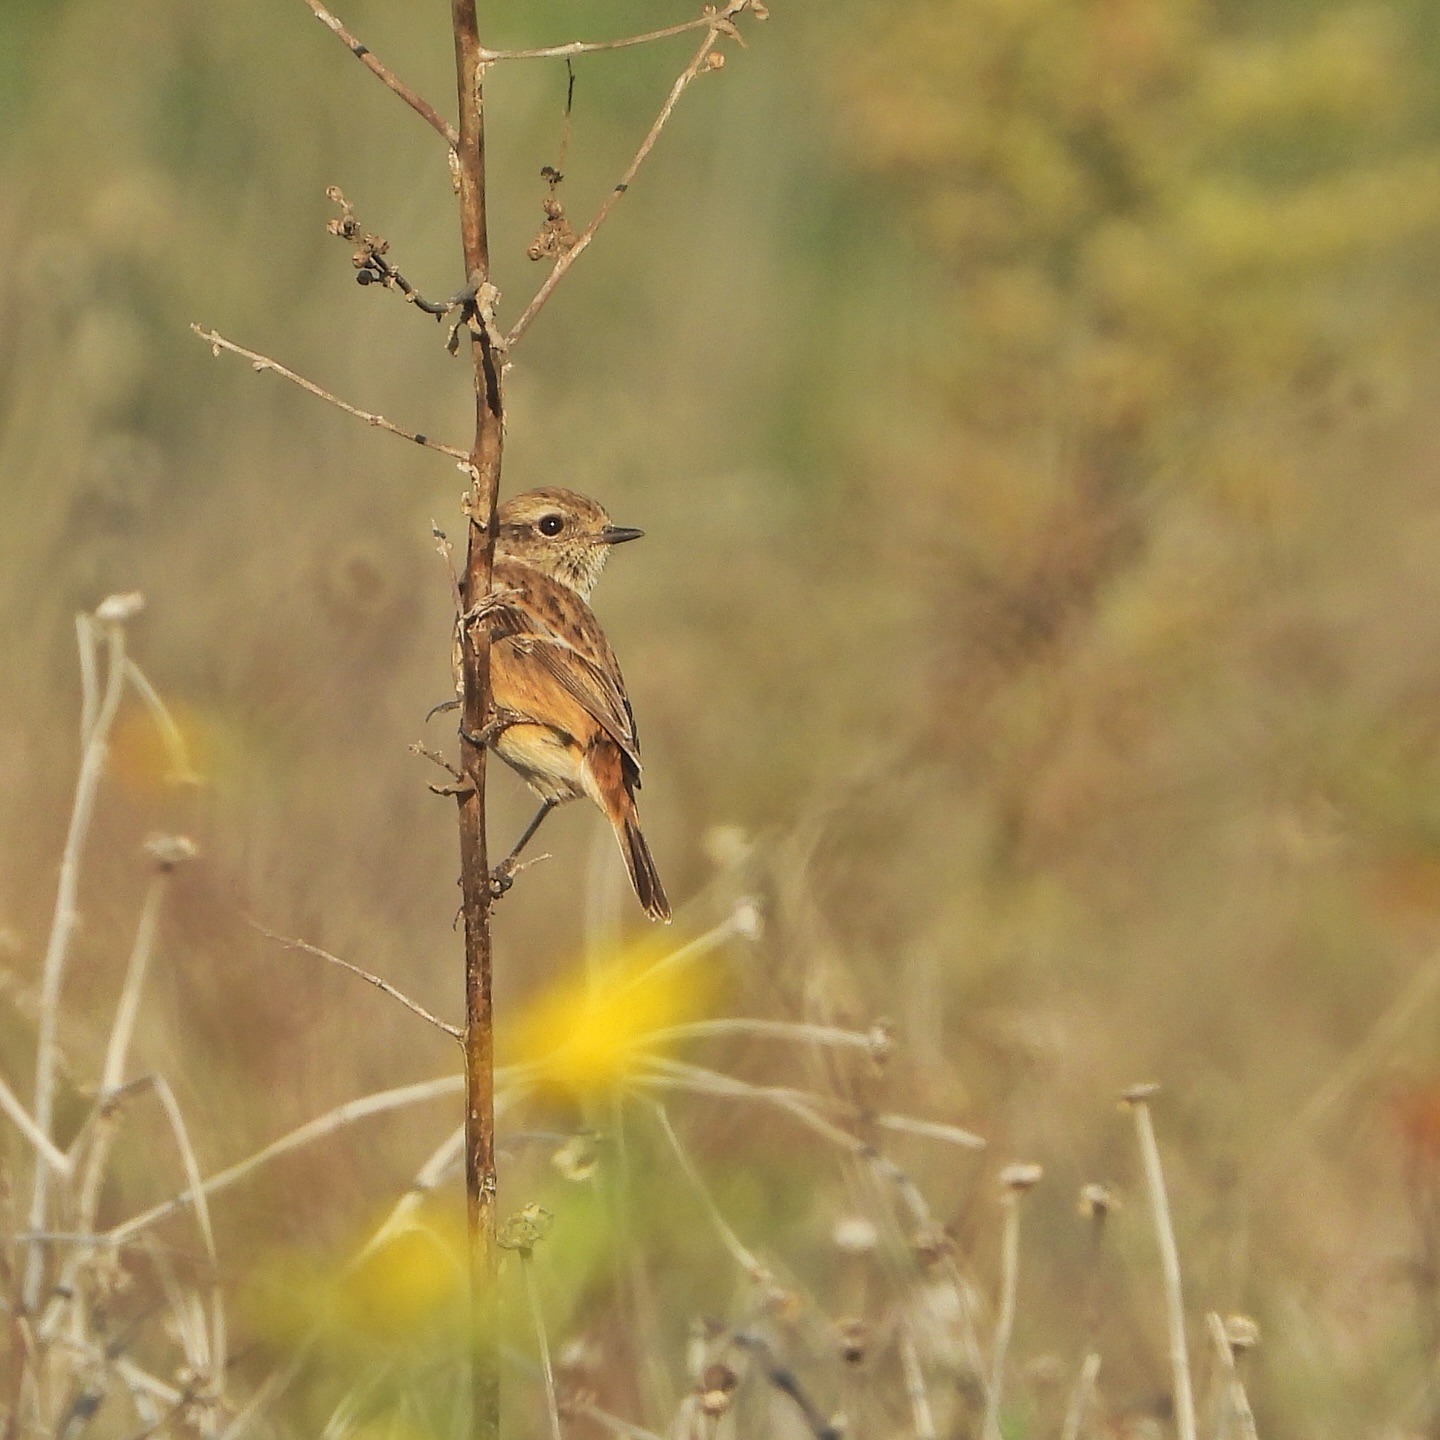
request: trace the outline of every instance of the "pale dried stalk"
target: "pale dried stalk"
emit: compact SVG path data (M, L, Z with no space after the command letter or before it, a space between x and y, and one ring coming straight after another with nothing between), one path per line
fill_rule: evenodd
M1011 1189L1004 1196L1005 1213L1002 1240L1002 1266L999 1313L997 1319L982 1431L985 1440L1000 1440L999 1415L1003 1390L1005 1366L1016 1314L1018 1283L1021 1192Z
M874 1117L873 1123L879 1128L928 1138L974 1150L984 1150L988 1144L982 1137L956 1126L895 1114L881 1114Z
M741 1241L724 1217L680 1140L671 1123L665 1107L659 1101L651 1103L662 1130L680 1166L699 1198L724 1247L748 1278L758 1284L766 1283L770 1278L769 1272L757 1258Z
M462 468L468 468L469 452L434 440L421 433L406 430L378 414L361 410L269 357L231 342L217 332L192 323L189 329L210 346L215 354L223 350L248 358L257 372L273 372L311 394L376 428L462 462Z
M1241 1440L1258 1440L1254 1415L1236 1362L1233 1349L1223 1321L1216 1312L1208 1312L1207 1323L1219 1364L1221 1381L1219 1413L1216 1418L1216 1440L1230 1440L1233 1422Z
M149 709L166 750L170 769L166 777L167 783L181 785L200 785L203 779L192 767L182 732L155 688L133 660L126 659L126 677Z
M1171 1365L1175 1419L1180 1440L1196 1440L1196 1420L1185 1330L1181 1270L1157 1143L1147 1098L1130 1093L1126 1098L1133 1113L1160 1254L1166 1307L1168 1346Z
M105 1232L106 1239L113 1244L123 1243L197 1201L227 1188L270 1161L316 1140L332 1134L359 1119L464 1092L464 1079L457 1075L386 1090L341 1105L302 1125L246 1158L200 1184L196 1193L188 1190L154 1206Z
M734 1035L796 1043L808 1043L872 1052L874 1045L873 1037L866 1033L821 1025L769 1019L736 1017L720 1017L712 1019L681 1023L648 1033L643 1037L646 1044L665 1044L691 1039Z
M119 1120L116 1096L124 1084L124 1072L138 1014L140 995L153 950L158 921L169 872L162 870L153 877L144 901L106 1051L94 1124L91 1128L77 1204L77 1229L85 1234L93 1233L100 1192Z
M6 1082L0 1078L0 1108L13 1122L47 1165L62 1177L69 1176L73 1169L73 1163L37 1125Z
M533 1256L526 1250L520 1250L519 1256L527 1298L540 1356L551 1440L564 1440L557 1403L554 1373L547 1333L533 1270Z
M1101 1355L1092 1351L1084 1359L1079 1376L1068 1402L1060 1440L1080 1440L1081 1428L1093 1399L1101 1363Z
M568 1408L571 1413L583 1416L611 1434L622 1437L626 1440L663 1440L656 1433L615 1416L593 1404L585 1401L574 1401Z
M96 795L105 764L108 737L123 695L125 679L125 637L122 623L114 620L107 625L107 672L103 695L85 728L86 738L60 868L51 928L42 965L34 1105L34 1126L48 1139L52 1137L54 1092L58 1061L57 1037L61 991L70 945L79 920L78 897L81 857L92 819ZM48 1162L36 1162L27 1227L36 1233L45 1229L51 1168ZM43 1250L38 1244L30 1246L22 1291L26 1307L35 1308L44 1267ZM83 616L77 623L82 630L99 623ZM87 649L82 639L82 658Z
M917 1440L936 1440L937 1433L923 1373L914 1339L909 1324L901 1324L897 1341L907 1396L910 1402Z

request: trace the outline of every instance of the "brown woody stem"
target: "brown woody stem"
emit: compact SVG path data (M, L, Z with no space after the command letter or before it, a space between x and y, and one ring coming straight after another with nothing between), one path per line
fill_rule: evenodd
M466 1183L472 1294L472 1435L478 1440L495 1440L499 1433L498 1347L495 1321L496 1203L491 907L485 812L486 750L464 736L478 736L488 722L492 706L488 626L461 626L463 685L461 767L474 788L458 795L465 952ZM467 610L491 594L503 433L501 364L488 323L470 327L476 406L466 562L461 595ZM482 48L479 41L475 0L451 0L460 111L456 149L461 233L467 284L480 296L490 283L486 207Z

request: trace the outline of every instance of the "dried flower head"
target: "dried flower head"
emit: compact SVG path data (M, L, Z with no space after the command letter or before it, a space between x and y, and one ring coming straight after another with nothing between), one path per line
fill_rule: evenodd
M1099 1223L1103 1222L1112 1210L1118 1207L1118 1199L1112 1191L1102 1184L1091 1183L1083 1186L1079 1192L1078 1213L1083 1217Z
M851 1255L864 1255L874 1250L878 1242L878 1232L874 1223L865 1216L845 1216L837 1220L832 1230L832 1242L841 1252Z
M1043 1167L1033 1163L1015 1163L1004 1167L999 1174L998 1179L1002 1189L1010 1193L1022 1193L1034 1187L1043 1178Z

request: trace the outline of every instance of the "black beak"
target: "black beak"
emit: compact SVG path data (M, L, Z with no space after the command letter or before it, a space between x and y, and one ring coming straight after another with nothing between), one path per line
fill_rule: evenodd
M600 533L600 539L607 544L617 544L642 538L645 532L639 528L606 525Z

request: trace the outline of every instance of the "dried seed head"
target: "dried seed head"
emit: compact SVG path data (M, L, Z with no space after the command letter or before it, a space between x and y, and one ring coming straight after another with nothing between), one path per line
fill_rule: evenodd
M699 1382L700 1401L702 1410L711 1417L722 1415L730 1408L731 1398L738 1384L738 1376L729 1366L719 1363L715 1363L706 1367Z
M932 1224L924 1227L915 1234L912 1245L917 1258L925 1265L934 1265L951 1253L953 1249L953 1240L940 1226Z
M887 1018L881 1017L875 1021L867 1032L868 1042L868 1052L873 1063L879 1066L885 1064L893 1053L895 1036L895 1023Z
M864 1216L845 1216L836 1221L832 1231L832 1240L837 1249L848 1255L864 1255L874 1250L878 1242L878 1231L873 1222Z
M527 1259L534 1248L548 1233L553 1224L554 1215L539 1204L531 1203L507 1219L500 1228L496 1243L503 1249L518 1251Z
M1232 1350L1237 1355L1258 1346L1260 1342L1260 1331L1257 1322L1249 1316L1237 1314L1225 1318L1223 1324L1226 1339Z
M103 600L95 612L96 619L107 624L122 624L132 619L144 609L146 603L144 595L138 591L113 594Z
M170 872L186 861L194 858L199 853L196 844L186 836L176 835L153 834L144 842L144 849L156 862L158 868L165 872Z
M725 56L720 51L713 51L706 56L705 64L705 68L710 71L716 71L724 67L725 61Z
M572 1136L551 1155L551 1163L560 1175L568 1180L578 1182L590 1179L598 1167L598 1150L595 1136L587 1131Z
M1158 1093L1161 1087L1156 1083L1141 1083L1127 1088L1121 1095L1122 1106L1130 1106L1145 1103Z
M848 1318L838 1322L836 1328L840 1358L846 1365L857 1366L863 1363L867 1356L870 1338L870 1328L864 1320L856 1318Z
M759 940L763 932L763 916L758 902L752 897L744 897L736 903L732 918L736 933L745 939L753 942Z
M1000 1172L998 1177L1001 1187L1010 1193L1022 1193L1037 1185L1043 1176L1043 1166L1031 1163L1019 1163L1006 1166Z
M1104 1221L1112 1210L1118 1207L1117 1197L1104 1185L1093 1183L1084 1185L1079 1194L1078 1212L1083 1217L1099 1223Z

